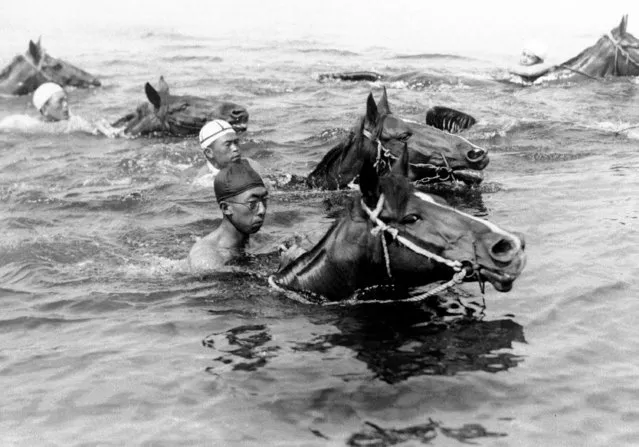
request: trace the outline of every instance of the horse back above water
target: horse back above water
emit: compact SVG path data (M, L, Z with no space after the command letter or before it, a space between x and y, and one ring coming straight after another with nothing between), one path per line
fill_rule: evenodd
M406 149L390 173L380 176L368 159L364 162L359 176L361 197L353 201L344 214L314 247L291 262L269 279L272 286L301 295L304 301L324 304L348 300L363 291L382 290L386 298L402 300L411 290L438 281L447 281L459 274L464 281L490 282L497 290L505 292L510 290L526 264L525 243L522 236L507 231L490 222L458 211L443 204L432 196L416 191L408 179L408 154Z
M124 116L113 123L113 127L125 127L124 133L131 136L145 135L150 136L160 136L164 135L177 136L190 136L197 135L204 124L208 121L216 119L222 119L230 123L239 134L247 129L249 115L247 110L242 106L231 102L186 95L170 95L169 87L164 78L160 78L157 90L149 83L145 83L145 93L149 102L139 105L135 111Z
M24 95L32 93L42 84L46 82L53 82L63 86L71 86L81 88L97 87L101 85L100 81L93 75L49 54L43 49L40 38L36 43L30 40L28 49L25 54L16 56L9 65L0 72L0 93L12 95Z
M408 174L409 180L422 183L432 183L457 179L470 184L478 184L483 178L481 172L489 163L488 151L472 143L463 137L434 127L402 119L392 113L389 104L385 87L378 104L369 93L366 105L366 114L358 120L347 137L329 151L306 179L309 186L324 189L339 189L347 187L357 176L365 159L369 161L377 167L379 173L387 172L407 146L410 160ZM450 109L442 108L447 115L439 120L451 125L470 127L475 122L472 117ZM455 114L463 123L456 123Z

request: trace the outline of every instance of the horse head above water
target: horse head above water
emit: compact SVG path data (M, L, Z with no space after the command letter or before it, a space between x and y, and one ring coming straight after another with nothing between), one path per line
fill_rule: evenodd
M125 126L125 134L133 136L144 135L158 135L189 136L198 134L201 128L206 122L216 119L222 119L228 121L238 133L246 131L249 115L247 110L242 106L230 102L207 99L191 96L175 96L169 94L169 86L161 76L158 90L146 82L145 91L149 103L139 105L136 111L121 118L112 124L115 127Z
M100 81L92 75L66 62L49 55L43 48L39 39L37 43L30 41L28 51L23 55L16 56L11 63L0 72L0 93L16 95L25 95L33 92L42 84L46 82L53 82L63 86L72 86L82 88L101 85Z
M385 89L378 105L374 100L372 94L368 95L366 115L360 119L346 138L327 153L307 179L308 186L326 189L338 189L347 187L357 176L365 160L372 162L378 169L378 173L386 173L399 157L405 147L407 146L410 160L408 176L411 181L427 183L458 179L471 183L479 183L482 179L480 171L486 167L489 161L487 151L459 136L422 124L402 119L392 114Z
M314 302L336 302L347 300L359 292L387 286L393 291L393 298L406 296L410 288L418 287L458 275L466 280L489 281L498 291L508 291L525 266L524 242L522 237L506 231L489 222L461 212L442 204L429 195L415 191L408 179L408 156L405 150L389 174L379 176L373 164L366 160L360 173L361 200L356 200L313 249L295 259L270 278L270 283L276 287L296 292Z
M574 77L583 74L592 77L621 76L639 76L639 40L627 31L628 16L624 15L619 25L615 28L601 37L593 46L586 49L573 58L560 65L559 69L565 68L570 71L569 75Z

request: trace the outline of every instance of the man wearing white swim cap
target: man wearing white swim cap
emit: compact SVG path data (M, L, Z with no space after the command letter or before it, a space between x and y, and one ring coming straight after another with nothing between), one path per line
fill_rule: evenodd
M529 41L524 47L520 56L519 65L511 67L507 70L512 74L519 76L524 83L532 83L538 78L546 74L556 67L552 64L545 63L547 48L543 43L535 41Z
M0 120L0 129L33 129L37 128L54 133L62 133L81 132L96 135L101 134L111 138L118 136L122 133L123 129L116 129L103 119L95 122L91 122L77 115L71 115L65 90L58 84L51 82L46 82L36 89L32 97L33 106L41 113L41 118L37 119L28 115L12 115Z
M46 121L59 121L68 120L70 116L66 93L60 85L52 82L48 82L39 86L33 94L33 103L36 109L39 111Z
M207 161L210 170L215 174L232 162L240 159L241 157L239 150L239 139L236 133L230 124L223 120L218 119L206 123L199 132L199 142Z

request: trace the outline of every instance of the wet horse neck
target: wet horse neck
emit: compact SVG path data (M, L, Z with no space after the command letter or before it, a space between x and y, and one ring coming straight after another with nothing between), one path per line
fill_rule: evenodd
M370 233L370 225L365 221L355 221L346 217L336 224L331 229L313 249L299 257L277 275L277 282L288 289L320 295L330 300L337 300L358 290L378 283L386 275L384 261L379 264L373 263L374 259L379 257Z

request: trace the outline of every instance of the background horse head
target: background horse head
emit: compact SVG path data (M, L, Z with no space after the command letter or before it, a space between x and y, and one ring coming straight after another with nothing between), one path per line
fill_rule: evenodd
M593 46L586 49L576 56L560 65L559 69L564 68L572 71L575 76L582 74L591 77L622 76L639 76L639 40L627 31L627 24L628 16L624 15L619 25L608 33L603 35Z
M30 41L28 51L23 55L16 56L11 63L0 72L0 92L8 94L19 95L29 94L42 84L46 82L54 82L63 86L72 86L82 88L101 85L100 81L92 75L66 62L51 56L44 50L39 39L37 43Z
M365 159L360 175L361 200L354 201L344 217L337 221L316 246L296 259L271 278L271 283L278 287L295 291L313 298L319 297L333 302L347 299L359 291L372 289L387 285L402 294L408 288L421 286L440 280L450 280L456 270L472 280L489 281L498 291L508 291L525 266L524 242L521 237L506 231L489 222L461 212L440 203L427 194L416 192L406 176L408 172L408 153L404 151L390 173L379 177L375 166Z
M249 115L247 110L242 106L230 102L207 99L191 96L174 96L169 94L169 86L161 76L158 90L146 82L145 91L149 103L139 105L136 111L125 116L113 123L114 127L126 126L125 133L132 136L166 134L176 136L186 136L197 135L204 124L209 121L216 119L222 119L228 121L238 133L246 131Z
M410 162L408 174L410 180L425 183L452 180L458 171L460 179L471 182L481 181L481 175L462 176L467 171L477 172L485 168L489 161L487 151L471 143L463 137L445 132L430 126L402 119L392 114L385 89L378 105L374 100L372 94L368 95L366 115L360 119L346 138L329 151L307 179L308 186L329 189L344 188L355 179L365 159L372 161L380 173L387 172L407 145Z

